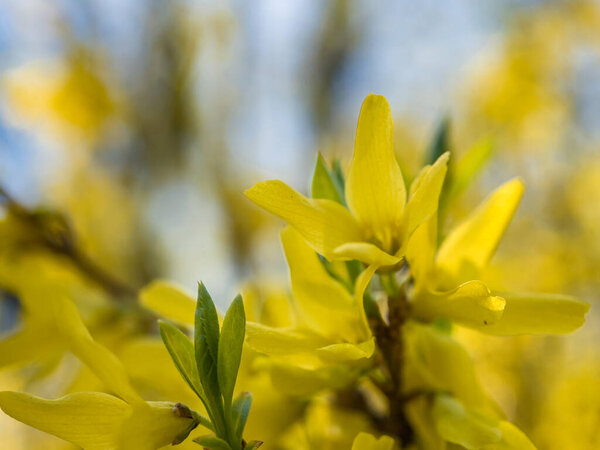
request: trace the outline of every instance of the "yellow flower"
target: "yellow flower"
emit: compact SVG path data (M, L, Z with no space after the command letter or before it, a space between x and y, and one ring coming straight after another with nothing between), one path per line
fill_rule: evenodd
M462 223L447 236L436 253L437 239L437 220L434 216L425 223L413 234L407 250L407 257L415 283L414 300L412 306L413 316L423 320L432 320L438 318L448 318L460 324L492 334L521 334L568 333L580 327L589 308L589 304L567 296L550 294L506 293L501 297L493 295L485 284L478 280L495 251L518 206L524 190L523 182L518 178L504 184L495 191Z
M371 94L364 101L358 121L353 159L344 191L348 208L337 202L326 199L309 199L282 182L277 180L258 183L244 193L255 203L286 221L301 234L315 251L329 260L358 260L377 267L397 264L403 257L408 239L415 229L437 210L439 196L447 169L448 154L444 154L431 166L426 166L412 184L408 197L401 171L394 155L393 142L393 125L390 107L385 97Z
M153 450L185 437L196 423L174 404L165 402L145 402L133 388L122 364L110 351L93 340L74 305L68 298L48 292L44 300L50 307L51 319L55 321L70 349L104 384L114 395L96 392L79 392L54 400L47 400L25 393L5 391L0 393L0 408L15 419L89 450Z
M272 326L250 321L246 325L246 342L253 350L273 357L271 370L282 375L279 379L284 390L287 385L291 386L300 380L314 383L310 387L321 387L333 377L340 383L348 381L348 377L336 365L342 363L361 364L372 356L375 346L362 306L362 295L371 273L364 272L357 280L355 292L351 293L339 282L330 276L317 255L298 232L289 227L282 231L282 242L290 270L294 305L290 312L293 316L289 326ZM195 302L191 296L168 282L157 280L143 289L140 295L141 304L164 317L183 325L193 326ZM286 310L288 305L279 305ZM301 388L296 384L296 390Z
M298 312L297 325L283 328L270 327L259 323L249 322L247 326L247 343L258 352L287 359L308 361L314 357L322 363L332 363L362 360L371 356L374 350L374 341L365 318L362 302L362 292L357 292L355 297L342 284L330 276L316 254L297 231L289 227L282 231L282 241L290 271L294 302Z
M493 401L486 395L475 371L475 365L465 349L446 332L434 326L408 321L402 333L406 343L405 365L403 375L405 394L419 392L430 395L421 395L406 404L406 413L421 448L441 449L446 448L445 442L455 443L469 449L520 449L524 450L535 448L526 436L513 425L503 419L503 415Z

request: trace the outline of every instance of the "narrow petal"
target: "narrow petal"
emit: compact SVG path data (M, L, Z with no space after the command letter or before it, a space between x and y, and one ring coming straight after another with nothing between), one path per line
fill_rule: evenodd
M361 326L361 314L353 297L340 283L330 276L314 251L297 231L288 227L282 231L281 236L286 258L289 265L293 296L295 301L300 308L303 320L309 327L334 340L345 341L355 343L367 338L368 334Z
M406 258L410 267L411 273L415 280L416 290L418 291L426 288L429 283L434 261L437 244L437 215L433 215L429 219L419 226L409 239L406 251Z
M380 240L385 249L391 251L393 236L400 222L406 201L406 191L401 171L395 158L393 146L393 124L390 106L385 97L370 94L363 103L358 121L353 160L346 185L346 199L350 209L363 225L367 231Z
M155 280L141 290L139 296L139 302L145 307L154 312L158 315L184 326L193 326L196 303L196 301L181 288L172 283L165 280Z
M401 258L389 254L385 252L378 247L370 243L364 242L349 242L338 247L334 250L334 254L337 258L347 260L358 260L369 265L375 265L379 267L384 266L389 266L394 265L401 261Z
M515 179L504 184L495 191L460 225L451 232L442 244L437 256L437 267L442 285L448 287L465 281L479 278L481 272L493 255L501 238L513 217L524 191L524 183L519 179Z
M484 446L481 450L536 450L536 448L526 435L514 425L506 421L501 421L498 426L502 434L502 438L500 442L495 443Z
M93 340L72 301L65 297L50 298L53 304L53 312L60 331L68 343L70 349L77 358L89 367L92 372L114 393L128 402L142 402L141 398L133 388L124 367L117 357L105 347Z
M489 400L477 376L474 363L466 349L449 334L440 330L436 327L409 321L406 325L404 332L404 337L406 345L406 362L404 376L406 391L434 391L449 392L466 406L487 410L490 405Z
M514 293L512 294L503 294L506 301L504 312L500 320L492 324L476 327L480 331L492 334L503 335L532 334L563 334L572 332L585 323L585 315L589 309L589 304L571 297L557 294L536 294Z
M113 396L107 394L91 392L75 393L56 400L46 400L26 393L10 392L0 392L0 406L5 413L19 421L45 432L56 436L88 450L104 450L117 448L117 435L122 424L131 412L131 408L123 401Z
M298 231L307 241L315 251L329 259L333 258L333 249L347 242L362 241L362 234L358 224L352 215L341 205L330 200L322 199L309 199L280 181L275 180L257 183L251 188L245 191L245 195L256 204L284 220Z
M478 450L487 445L491 445L500 442L502 435L498 421L485 415L479 413L475 410L466 409L460 402L448 395L436 395L432 409L432 413L437 431L445 440L462 446L468 449Z
M357 344L343 343L335 344L320 348L317 351L318 356L324 361L330 363L339 363L371 358L375 350L375 346L374 337L364 342Z
M411 186L410 195L404 214L403 221L403 239L406 241L411 234L415 231L418 226L430 218L438 210L439 199L441 191L447 171L447 165L449 157L449 153L443 153L434 164L423 169Z
M394 447L394 439L388 436L383 436L378 439L374 436L364 432L360 432L353 441L352 450L392 450Z
M265 326L257 323L249 322L246 325L246 341L249 346L257 352L269 355L287 355L314 351L318 348L332 344L330 341L312 332L308 331L293 329L274 328Z
M42 324L35 321L30 321L20 330L0 340L0 368L34 359L47 354L64 345L61 339L51 332Z
M374 265L369 265L357 278L355 284L355 297L356 301L360 307L363 325L368 330L370 330L364 307L364 294L373 276L378 268L378 266Z
M492 294L484 283L475 280L464 283L455 289L447 292L423 292L414 300L413 311L416 317L429 321L439 318L447 318L467 327L486 327L498 322L501 318L505 307L505 300Z

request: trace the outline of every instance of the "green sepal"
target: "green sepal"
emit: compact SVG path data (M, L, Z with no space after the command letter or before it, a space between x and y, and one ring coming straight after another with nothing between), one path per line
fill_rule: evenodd
M234 433L237 441L241 441L246 422L250 411L253 398L252 394L249 392L241 392L237 397L233 403L232 408L232 412L234 427Z
M232 450L229 444L224 440L219 438L214 435L204 435L206 436L201 436L193 439L194 442L202 446L208 450Z
M250 441L244 448L244 450L254 450L259 448L263 443L263 441L253 440L254 441Z
M326 199L334 201L344 205L343 192L336 179L327 167L323 157L319 152L313 176L311 190L312 198L319 199Z
M162 340L179 372L186 382L196 394L204 403L206 401L201 381L198 374L198 370L195 359L194 346L188 337L180 330L173 325L169 323L159 320L159 329Z

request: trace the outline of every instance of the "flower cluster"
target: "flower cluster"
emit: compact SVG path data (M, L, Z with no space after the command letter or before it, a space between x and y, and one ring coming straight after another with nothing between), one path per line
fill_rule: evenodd
M535 448L526 435L509 422L482 386L469 353L453 334L456 325L495 335L570 333L583 324L588 304L564 295L493 291L481 278L514 214L525 189L518 177L497 188L461 224L442 234L440 209L457 188L448 177L451 153L439 151L408 186L394 153L392 115L386 98L370 94L363 103L358 122L354 154L346 177L340 167L332 168L319 155L309 198L279 181L260 182L245 192L252 201L287 222L280 235L291 279L291 295L285 290L247 286L221 319L202 283L196 300L169 282L157 280L139 292L139 305L166 320L159 325L161 338L181 378L164 373L165 350L154 335L143 346L151 357L130 366L92 338L72 301L58 290L48 289L43 308L31 301L29 319L21 332L0 342L12 359L17 360L16 344L53 336L44 343L71 352L95 374L107 392L75 392L56 400L46 400L26 393L0 392L0 407L15 419L88 449L152 449L183 442L198 425L213 433L190 442L214 450L250 450L262 445L261 441L246 441L243 435L256 433L266 448L379 450L464 448L490 450L522 450ZM182 396L187 404L145 401L133 386L132 379L159 392Z

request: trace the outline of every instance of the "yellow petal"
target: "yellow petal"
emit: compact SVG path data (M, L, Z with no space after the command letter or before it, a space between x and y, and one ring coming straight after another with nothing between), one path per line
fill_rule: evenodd
M524 183L519 179L514 179L504 184L495 191L460 225L451 232L442 244L438 253L436 263L439 275L443 286L447 288L468 280L477 279L493 255L500 241L516 210L524 191Z
M484 446L481 450L536 450L536 448L523 432L509 422L505 421L501 421L498 426L502 434L502 438L500 442L495 443Z
M330 341L308 330L304 330L268 327L254 322L248 322L246 325L246 341L249 346L257 352L272 355L284 355L307 352L311 352L321 347L331 344Z
M406 258L410 268L411 274L414 278L415 282L415 288L418 292L424 289L429 285L430 277L433 266L437 244L437 215L433 215L429 219L419 226L409 239L406 251Z
M191 425L192 419L177 416L173 410L174 404L169 402L148 402L136 404L133 408L133 412L123 425L120 431L119 440L119 449L126 450L152 450L160 448L170 444Z
M155 280L141 290L139 296L139 301L142 305L160 316L182 325L189 326L193 326L196 302L192 296L187 294L185 290L166 280Z
M343 343L331 345L317 349L317 355L324 361L330 363L339 363L371 358L375 350L375 344L374 337L364 342L357 344Z
M94 341L82 320L74 304L66 297L48 297L53 305L53 313L60 330L74 355L81 361L88 366L93 373L105 384L107 388L126 401L130 402L143 401L131 385L127 374L122 364L113 353L105 347Z
M353 159L346 185L346 198L349 208L369 233L381 241L384 249L392 251L392 240L400 223L406 200L406 191L401 171L395 158L393 146L393 124L390 107L385 97L370 94L363 103L358 121Z
M328 388L339 389L346 387L351 383L356 381L357 373L345 366L339 365L306 368L293 364L277 361L271 361L269 369L272 384L276 391L282 393L297 396L301 396L313 394Z
M85 392L72 394L56 400L46 400L26 393L10 392L0 392L0 406L5 413L19 421L70 442L88 450L105 450L117 448L117 435L122 424L131 412L131 408L125 402L111 395L100 393Z
M377 269L379 267L375 265L369 265L357 278L355 284L355 298L360 308L361 315L364 327L370 330L364 307L364 293Z
M360 432L353 441L352 450L392 450L394 447L394 441L391 437L387 436L383 436L378 439L374 436L368 433Z
M498 426L498 421L485 415L481 414L474 410L466 409L460 402L448 395L436 395L432 409L432 413L437 431L447 441L461 445L468 449L478 450L487 445L498 443L501 439L502 433Z
M473 361L465 348L450 335L430 325L424 325L410 320L406 325L404 335L406 346L406 362L404 377L407 391L442 391L450 393L468 407L474 407L487 410L490 404L476 373Z
M411 186L411 193L404 213L403 222L403 239L406 240L415 230L418 226L430 218L437 211L439 200L441 190L446 176L449 153L447 152L438 158L434 164L423 169Z
M52 351L64 345L61 339L41 324L36 321L30 321L20 330L0 340L0 367L2 367L35 359Z
M413 309L414 316L429 321L439 318L445 318L450 319L462 325L477 328L490 325L499 321L502 316L506 301L501 297L493 296L485 284L475 280L464 283L452 291L436 293L430 292L421 292L414 302Z
M503 294L506 301L504 312L500 320L492 324L476 327L480 331L492 334L505 335L528 334L563 334L572 332L581 326L585 320L585 315L589 309L589 304L571 297L557 294L536 294L514 293L512 294Z
M395 265L402 259L385 252L378 247L370 243L364 242L350 242L339 246L334 250L334 254L337 258L347 260L358 260L369 265L376 265L377 267Z
M355 343L367 338L369 334L362 326L361 314L353 297L341 284L329 275L313 249L309 247L300 234L293 229L288 227L282 231L281 238L289 267L294 299L300 308L304 322L310 327L322 334L336 340Z
M245 195L252 201L285 221L296 229L307 241L315 251L329 259L333 259L333 250L346 242L362 241L362 233L354 217L341 205L330 200L322 199L309 199L280 181L275 180L257 183L251 188L245 191Z

